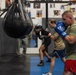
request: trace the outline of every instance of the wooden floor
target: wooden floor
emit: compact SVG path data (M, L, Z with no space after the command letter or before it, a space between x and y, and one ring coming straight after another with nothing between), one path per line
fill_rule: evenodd
M42 75L44 73L48 72L49 70L50 63L48 63L46 62L47 58L45 56L44 59L45 63L44 66L40 67L36 65L40 62L39 56L37 55L32 55L28 54L30 55L21 56L21 57L15 54L9 54L11 55L6 55L0 56L0 75ZM53 75L62 75L64 65L62 61L59 59L58 60L57 58L55 67L53 71Z

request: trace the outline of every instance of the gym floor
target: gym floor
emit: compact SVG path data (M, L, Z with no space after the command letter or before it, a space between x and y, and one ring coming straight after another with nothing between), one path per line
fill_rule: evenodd
M44 66L42 66L40 67L36 65L40 62L39 57L38 55L32 55L28 54L27 56L27 54L24 56L18 56L15 54L9 54L11 55L6 55L0 56L0 75L42 75L43 73L47 73L49 71L50 63L45 61L48 59L45 57L44 58L45 63ZM64 63L58 58L57 57L56 62L53 72L53 75L62 75L64 67Z

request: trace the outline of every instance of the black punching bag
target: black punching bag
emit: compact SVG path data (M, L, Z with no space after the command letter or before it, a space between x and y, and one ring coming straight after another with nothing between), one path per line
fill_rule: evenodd
M9 8L9 9L4 17L3 22L3 29L5 33L9 36L13 38L21 38L27 35L31 32L33 25L32 21L30 17L24 8L25 8L23 2L22 4L21 0L15 0Z

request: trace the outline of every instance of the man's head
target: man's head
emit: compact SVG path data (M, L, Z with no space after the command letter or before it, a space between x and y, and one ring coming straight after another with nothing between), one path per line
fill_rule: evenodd
M48 24L49 24L50 27L53 28L56 26L56 21L53 19L51 19Z
M73 24L75 20L71 11L65 11L62 15L62 19L66 27Z
M35 26L35 29L39 31L40 31L44 28L40 25L39 26Z
M40 24L38 27L39 29L43 29L43 28Z

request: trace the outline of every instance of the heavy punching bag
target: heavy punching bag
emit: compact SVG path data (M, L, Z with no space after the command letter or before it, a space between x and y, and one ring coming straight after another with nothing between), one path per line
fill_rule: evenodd
M13 38L21 38L28 35L31 31L33 26L32 20L31 19L28 14L24 8L25 8L23 2L22 4L21 0L15 0L9 8L5 16L4 15L3 24L3 29L5 33L9 36Z

